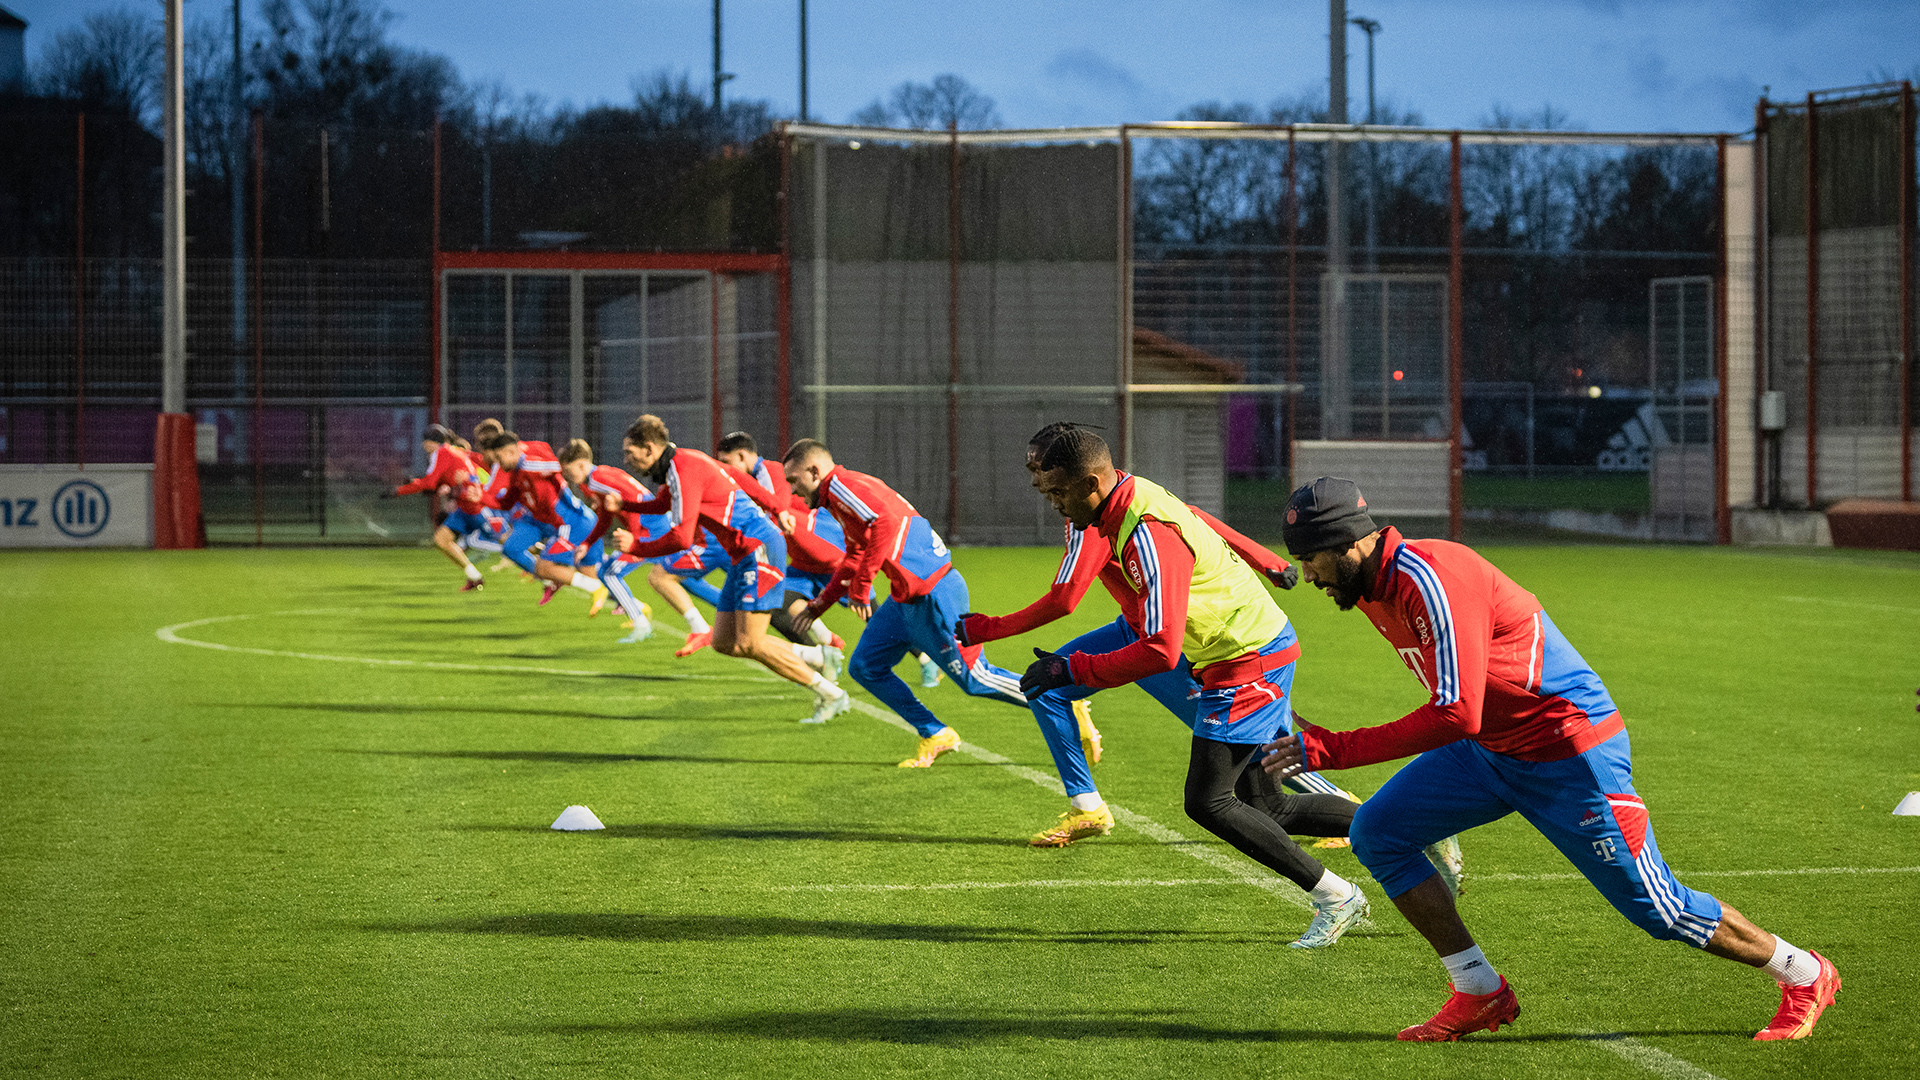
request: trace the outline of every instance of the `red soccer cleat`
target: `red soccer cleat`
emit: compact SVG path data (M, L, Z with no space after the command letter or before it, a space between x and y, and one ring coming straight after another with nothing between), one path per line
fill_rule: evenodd
M675 651L674 656L679 657L689 656L709 646L711 642L711 630L697 633L689 633L683 646Z
M545 584L542 595L537 604L542 606L546 605L559 590L561 586L555 583L550 582Z
M839 635L830 633L830 637L829 646L843 652L847 651L846 644Z
M464 582L459 591L463 592L480 590L484 587L484 582L480 579L471 579Z
M1819 973L1814 982L1805 986L1781 987L1782 999L1778 1010L1768 1025L1753 1037L1757 1041L1797 1040L1810 1035L1824 1008L1833 1003L1841 985L1841 980L1834 966L1817 952L1808 952L1819 964Z
M1500 988L1492 994L1475 995L1454 991L1442 1009L1427 1022L1402 1030L1397 1037L1399 1041L1457 1041L1462 1035L1481 1030L1497 1032L1501 1025L1514 1022L1521 1011L1513 992L1503 976Z

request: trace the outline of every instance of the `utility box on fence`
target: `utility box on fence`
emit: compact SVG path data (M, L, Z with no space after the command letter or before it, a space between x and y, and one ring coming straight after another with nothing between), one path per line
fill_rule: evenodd
M113 464L82 467L70 464L0 465L0 547L150 547L153 535L152 464Z

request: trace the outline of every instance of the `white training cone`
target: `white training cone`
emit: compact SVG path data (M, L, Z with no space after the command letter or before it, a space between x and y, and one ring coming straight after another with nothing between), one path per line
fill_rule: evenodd
M1920 792L1909 792L1900 802L1893 811L1894 816L1915 816L1920 817Z
M580 831L601 830L606 827L597 816L585 805L569 805L551 825L551 829L565 831Z

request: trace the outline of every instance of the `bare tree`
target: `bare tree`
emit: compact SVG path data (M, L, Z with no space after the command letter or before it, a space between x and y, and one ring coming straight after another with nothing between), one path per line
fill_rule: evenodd
M165 37L160 22L127 6L87 15L80 27L61 31L43 51L32 83L41 94L81 101L93 106L122 110L149 125L156 121Z
M1004 123L993 99L974 87L959 75L949 73L936 76L929 84L904 82L894 88L884 100L877 99L853 115L853 122L862 125L930 130L956 127L965 131L1000 127Z

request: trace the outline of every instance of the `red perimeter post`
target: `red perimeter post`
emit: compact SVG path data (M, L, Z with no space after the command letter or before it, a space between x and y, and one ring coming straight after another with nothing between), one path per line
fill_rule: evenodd
M777 370L776 375L779 448L782 455L792 442L790 404L792 303L790 194L791 190L791 139L786 130L786 122L782 121L777 132L780 148L780 185L777 197L780 260L776 281Z
M1726 151L1727 137L1723 134L1716 139L1716 209L1719 237L1717 265L1714 282L1714 359L1717 388L1714 409L1714 487L1716 544L1731 544L1731 509L1729 504L1728 447L1727 433L1729 361L1728 343L1727 278L1729 262L1726 189Z
M1901 254L1899 277L1901 311L1900 342L1901 364L1900 391L1900 417L1902 472L1901 489L1903 501L1913 501L1912 472L1912 379L1914 360L1914 286L1912 271L1915 256L1916 132L1915 95L1911 81L1904 81L1901 88L1901 159L1900 208Z
M84 221L85 199L85 114L83 110L77 113L76 195L75 347L75 381L76 399L74 429L75 462L78 468L84 470L85 460L84 440L85 424L85 241Z
M249 443L254 475L254 503L256 522L256 547L264 545L264 450L263 423L264 331L263 262L264 240L264 117L261 109L252 111L253 161L253 248L251 303L252 308L251 329L254 356L253 375L254 403Z
M949 236L949 378L947 399L948 467L948 496L945 534L950 541L956 533L959 496L959 437L958 390L961 374L959 330L961 243L960 194L961 170L957 124L949 123L950 164L948 212Z
M427 408L430 423L441 423L442 373L441 310L441 268L442 122L436 115L432 133L432 166L430 286L429 307L429 360L430 382Z
M1817 508L1818 350L1819 249L1817 139L1816 103L1814 93L1807 95L1807 113L1804 130L1805 163L1806 271L1806 378L1805 383L1806 497L1809 510Z
M1463 425L1462 402L1463 354L1463 215L1461 134L1455 130L1450 139L1449 210L1449 387L1451 440L1449 474L1449 539L1461 543L1463 535Z

